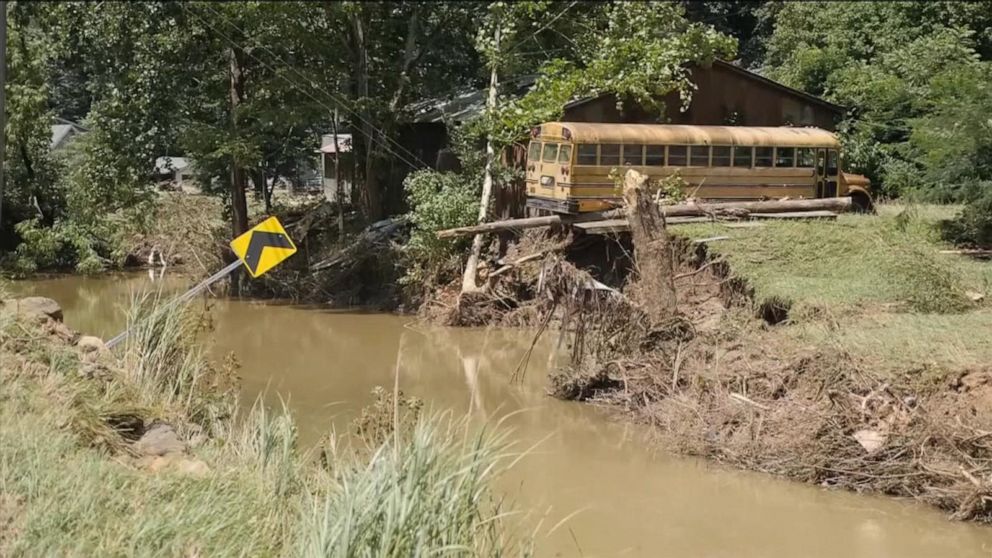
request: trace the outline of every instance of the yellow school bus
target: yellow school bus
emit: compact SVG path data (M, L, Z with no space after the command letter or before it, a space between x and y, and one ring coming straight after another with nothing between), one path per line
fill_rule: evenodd
M856 207L865 210L871 209L868 180L863 176L842 173L840 143L833 133L820 128L668 125L551 122L532 129L526 167L527 207L561 213L577 213L601 210L618 205L621 194L610 174L613 169L633 168L657 180L678 173L685 183L686 195L700 200L742 200L819 198L851 195Z

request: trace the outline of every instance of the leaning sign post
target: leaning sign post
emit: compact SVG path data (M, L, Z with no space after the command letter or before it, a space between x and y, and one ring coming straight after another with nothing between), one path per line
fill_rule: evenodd
M154 312L153 315L178 304L186 302L216 282L243 266L253 278L258 278L295 253L297 249L286 231L276 217L270 217L230 242L230 246L238 259L212 275ZM130 329L129 328L107 341L106 346L112 348L127 338Z

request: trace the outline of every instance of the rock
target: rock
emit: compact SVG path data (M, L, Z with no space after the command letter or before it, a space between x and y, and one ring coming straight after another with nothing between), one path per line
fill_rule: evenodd
M874 430L859 430L853 434L854 439L865 449L868 454L874 453L884 445L888 438L887 434Z
M198 459L192 458L184 458L176 461L176 470L181 473L199 477L205 476L210 470L206 463Z
M134 448L139 454L147 456L164 456L172 454L181 454L186 452L186 446L175 432L171 425L161 423L156 423L146 430L139 440L135 444Z
M43 319L48 318L61 322L63 319L63 311L59 304L54 300L49 298L33 296L13 300L8 303L14 306L16 313L24 315Z
M111 380L114 376L113 371L106 364L99 362L91 362L83 361L80 366L79 373L84 378L102 381L106 381Z
M60 321L56 321L47 317L42 316L36 319L44 321L43 329L50 335L59 339L69 344L74 344L79 337L79 333L73 330Z
M209 466L201 460L194 458L189 458L174 454L166 456L146 457L138 461L138 465L153 473L158 473L170 469L180 473L202 478L210 472Z
M95 336L83 335L77 341L76 346L84 353L101 352L107 348L101 338Z

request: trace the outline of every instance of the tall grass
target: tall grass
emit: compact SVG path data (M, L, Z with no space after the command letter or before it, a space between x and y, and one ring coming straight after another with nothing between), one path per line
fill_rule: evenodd
M402 438L398 446L395 438L389 438L363 466L353 463L342 468L332 468L332 478L336 489L329 497L309 499L296 554L304 557L407 556L495 556L528 554L528 545L505 535L499 500L490 490L492 478L500 472L499 462L506 457L508 445L505 435L482 432L471 434L466 423L440 415L434 415L417 423L410 433Z
M128 337L124 341L121 362L126 381L137 387L140 402L146 405L156 404L179 413L188 421L207 428L218 426L220 422L234 414L236 402L230 371L216 368L211 366L198 339L208 328L203 316L182 305L170 305L166 296L160 291L134 293L127 314Z
M285 406L273 410L258 402L239 417L229 389L216 390L216 373L206 363L195 341L200 327L196 317L177 307L161 313L148 312L157 302L155 295L137 295L128 320L134 327L121 355L106 362L107 376L89 377L72 368L86 364L77 359L54 361L52 355L75 350L53 338L38 346L39 333L16 327L0 332L0 359L6 372L0 409L0 504L8 521L0 538L0 556L377 556L499 556L528 554L529 541L509 535L499 498L491 492L491 481L506 468L509 443L506 433L472 429L467 422L444 415L410 416L412 421L370 449L360 443L350 443L347 435L329 436L330 459L322 462L297 446L296 425ZM195 430L212 434L181 459L201 460L208 466L202 474L191 475L174 466L153 472L127 454L127 441L105 422L109 416L138 415L145 424L166 419L185 437ZM111 444L93 443L95 435L118 438ZM31 338L31 343L10 337L20 331Z

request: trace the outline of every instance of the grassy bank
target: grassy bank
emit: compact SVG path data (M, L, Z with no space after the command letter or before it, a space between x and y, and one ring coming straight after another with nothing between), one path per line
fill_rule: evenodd
M766 222L755 228L730 228L716 224L679 226L675 230L679 234L695 238L726 236L731 238L709 244L713 253L727 259L736 274L744 278L754 290L754 299L758 304L777 299L795 308L794 321L818 312L862 312L866 310L898 310L945 313L967 310L972 307L967 292L985 293L992 287L992 265L956 255L938 253L952 247L941 242L937 222L953 216L954 206L915 206L881 205L878 215L843 214L835 223L811 221Z
M953 248L940 240L940 222L957 214L954 206L918 206L882 205L878 215L842 215L837 222L770 222L761 227L737 229L714 225L678 227L678 234L693 238L730 236L709 245L710 256L728 262L732 273L752 289L751 298L759 312L762 306L778 306L790 327L777 329L771 337L826 347L839 347L870 360L874 371L892 373L913 368L952 373L992 363L992 337L975 333L992 330L992 262L940 251Z
M210 368L190 340L201 323L192 317L170 312L138 330L120 355L111 354L52 319L16 315L14 303L0 306L0 360L3 378L0 405L0 554L7 556L69 555L74 556L385 556L439 555L478 556L527 554L527 540L508 534L498 502L489 489L491 479L501 471L509 443L500 434L476 431L451 417L410 415L396 434L389 417L375 422L387 426L357 437L329 435L320 451L301 451L296 444L296 428L288 414L262 408L237 410L229 372Z

